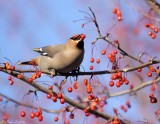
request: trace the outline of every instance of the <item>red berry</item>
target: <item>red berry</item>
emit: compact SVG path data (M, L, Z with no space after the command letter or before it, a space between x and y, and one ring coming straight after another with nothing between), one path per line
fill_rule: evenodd
M136 71L141 72L142 70L142 68L140 68Z
M115 45L116 44L119 44L119 41L118 40L114 40Z
M156 27L154 30L155 33L158 33L159 31L158 27L157 29Z
M42 121L43 120L43 116L41 114L38 118L39 121Z
M84 109L85 114L86 113L90 111L86 108L87 109Z
M121 72L117 72L117 78L118 78L122 77L122 73Z
M36 111L35 114L36 117L39 117L40 116L40 112L38 111Z
M155 71L154 67L150 65L149 68L149 69L151 72L155 72Z
M131 106L129 101L126 101L126 105L127 105L129 109Z
M100 63L100 59L97 59L96 62L98 65Z
M10 75L8 78L8 80L12 80L12 76Z
M157 103L157 98L156 97L152 97L150 100L151 103Z
M149 36L152 36L152 32L150 30L148 33Z
M88 84L88 79L84 79L84 85L87 86Z
M109 84L112 88L114 85L114 81L110 81Z
M108 59L112 59L113 57L113 55L112 54L108 54Z
M19 79L23 78L22 77L22 74L18 74L17 77Z
M156 34L152 34L151 37L153 39L157 38L156 37Z
M121 14L120 10L117 9L116 15L117 14L119 16L121 16Z
M57 102L57 97L55 96L54 95L52 101L55 102Z
M103 55L107 54L106 53L106 50L102 50L101 53Z
M15 66L11 66L11 70L14 71L15 70Z
M119 52L116 50L114 50L114 54L117 54Z
M91 58L90 61L92 64L94 62L94 58Z
M62 93L58 93L57 96L57 98L61 99L62 97Z
M128 85L129 84L129 80L125 80L125 84Z
M90 87L87 88L87 93L90 94L92 92L92 88Z
M83 29L84 25L84 24L82 24L81 26Z
M31 79L30 77L28 80L29 83L32 83L33 81L32 77Z
M73 119L74 118L74 114L70 114L70 118Z
M154 97L154 95L155 94L151 93L149 95L150 98Z
M65 99L63 98L61 98L60 101L61 104L64 104L65 103Z
M111 11L115 14L117 13L117 9L115 8Z
M87 37L86 36L85 34L81 34L81 38L83 39Z
M120 87L121 86L121 82L119 80L116 84L117 87Z
M91 70L93 70L93 66L91 64L90 69Z
M0 99L1 102L3 100L1 96Z
M134 86L132 83L130 86L130 90L131 90L135 87Z
M122 16L119 16L117 17L118 21L122 21Z
M55 117L54 120L55 121L57 122L59 120L58 117Z
M75 81L73 85L74 89L78 89L78 83L76 82Z
M117 75L116 74L112 74L111 77L112 80L116 80L117 79Z
M148 72L148 77L152 77L152 73L150 72Z
M51 99L52 95L51 94L47 94L47 98L50 99Z
M30 117L30 118L34 118L35 117L35 113L33 112L31 112Z
M10 85L13 85L14 83L14 81L12 80L10 80Z
M90 113L88 112L84 114L87 116L90 116Z
M99 102L99 98L97 97L93 100L97 103Z
M71 86L70 88L69 86L68 91L68 92L72 92L73 91Z
M93 100L94 99L94 95L92 94L88 96L88 100Z
M26 115L26 114L23 110L21 113L21 117L25 117Z
M121 108L123 110L125 108L124 105L121 105L120 109Z
M49 86L48 89L51 90L54 88L51 86Z

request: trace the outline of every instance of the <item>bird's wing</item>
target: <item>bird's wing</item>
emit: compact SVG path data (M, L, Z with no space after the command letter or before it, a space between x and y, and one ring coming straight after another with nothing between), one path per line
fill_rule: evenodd
M47 46L39 48L34 48L33 50L39 53L43 56L47 56L52 57L57 53L63 50L64 50L64 44L61 44L57 45Z

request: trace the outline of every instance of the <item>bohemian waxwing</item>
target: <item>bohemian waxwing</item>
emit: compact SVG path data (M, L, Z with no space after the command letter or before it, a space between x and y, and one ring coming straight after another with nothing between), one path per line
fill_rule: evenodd
M64 44L54 45L50 46L46 46L41 48L37 48L33 49L35 51L40 53L42 55L38 56L30 61L22 62L18 63L21 65L34 65L39 67L42 72L50 73L52 77L53 76L55 75L55 71L58 72L63 73L67 73L79 67L83 60L84 54L84 44L83 40L84 40L86 36L83 34L78 34L73 36Z

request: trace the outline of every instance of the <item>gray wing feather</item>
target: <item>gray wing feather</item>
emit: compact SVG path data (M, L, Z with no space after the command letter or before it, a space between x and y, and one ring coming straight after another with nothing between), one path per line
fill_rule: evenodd
M64 50L64 44L58 44L60 45L55 45L42 47L41 55L52 57L57 53L63 50Z

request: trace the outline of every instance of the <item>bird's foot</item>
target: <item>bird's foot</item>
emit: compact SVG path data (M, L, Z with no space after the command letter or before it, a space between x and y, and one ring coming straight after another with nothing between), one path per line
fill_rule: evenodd
M75 74L80 72L80 67L75 68L77 69L72 70L71 74L72 73Z
M78 74L80 71L80 67L78 67L70 73L75 74L76 78L77 81L78 79Z

